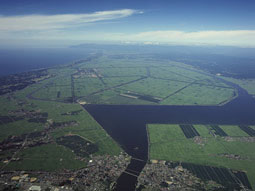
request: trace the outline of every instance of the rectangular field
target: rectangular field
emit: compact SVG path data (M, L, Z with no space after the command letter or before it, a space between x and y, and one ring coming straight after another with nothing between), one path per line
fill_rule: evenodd
M248 126L242 125L239 126L240 128L241 129L249 135L251 136L255 136L255 130L252 128Z
M97 69L98 73L102 75L102 77L135 77L146 76L147 70L146 72L146 68L142 67L130 67L126 66L128 67L113 67L101 68Z
M153 96L163 98L171 94L185 86L188 83L180 82L175 82L164 80L155 79L149 78L145 78L147 79L144 79L134 83L122 86L121 89L123 90L135 92L135 93Z
M209 129L210 129L210 126L208 125L193 125L197 131L200 135L202 137L209 137L207 138L213 137L213 136Z
M215 137L210 134L210 125L193 125L193 127L201 135L196 137L187 139L177 124L163 124L149 124L147 127L149 138L149 158L151 159L164 160L176 162L187 162L195 164L212 166L217 167L223 167L246 172L246 173L251 184L253 186L255 182L255 166L253 165L255 161L255 151L254 153L255 143L246 138L249 136L243 132L237 126L233 126L233 131L231 128L232 126L223 125L217 126L225 130L234 137L225 137L217 136Z
M163 101L162 100L161 104L172 105L216 105L227 101L233 97L235 93L234 89L228 88L223 88L211 86L207 86L199 84L192 84L184 89L169 97Z
M250 136L247 133L240 129L240 127L236 125L222 125L218 126L229 136L234 137L242 136L240 137Z
M211 126L210 130L216 135L217 135L225 137L223 136L229 136L217 125L211 125Z
M94 93L103 89L107 87L97 78L89 78L85 77L87 78L83 78L75 79L74 82L74 88L75 96L78 97L86 96L92 93Z
M196 130L192 125L179 125L183 132L186 138L192 138L196 136L200 136L198 132Z

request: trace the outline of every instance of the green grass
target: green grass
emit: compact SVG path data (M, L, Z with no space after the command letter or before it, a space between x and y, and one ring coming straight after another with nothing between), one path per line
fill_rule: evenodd
M0 115L5 116L7 115L9 111L18 109L19 107L16 100L12 99L8 99L7 96L0 96L0 105L1 103L0 111Z
M146 68L142 67L132 67L132 68L127 66L126 68L122 67L118 67L104 68L99 68L97 71L104 77L122 76L131 76L129 77L135 76L141 77L139 76L146 76Z
M32 132L43 130L43 126L40 124L36 123L32 123L28 122L25 120L21 120L19 121L18 121L10 123L0 125L0 132L1 130L0 137L0 141L3 141L5 139L9 136L16 136L29 133Z
M107 91L101 92L91 96L87 96L86 98L80 100L83 100L87 102L87 103L100 104L115 104L113 105L119 104L123 105L124 104L128 105L132 104L134 105L151 104L149 105L155 104L155 103L139 99L127 98L129 97L121 96L120 94L125 92L127 91L121 90L116 91L108 90Z
M248 91L249 94L254 95L255 95L255 80L253 79L237 79L225 77L221 77L226 80L234 83L237 84L243 88Z
M186 76L185 77L190 79L191 80L200 80L211 79L213 78L205 74L199 73L202 71L199 71L199 70L187 67L187 65L175 64L176 65L172 65L168 67L164 68L164 70L169 71L171 73L173 72L182 76Z
M208 78L206 79L197 81L197 83L211 86L222 87L230 88L232 87L223 82L219 79L212 78Z
M167 142L171 142L172 140L176 140L185 139L185 137L180 127L176 124L172 125L166 124L151 124L147 126L147 128L149 135L150 143L154 143Z
M45 145L42 145L37 147L29 148L25 149L16 156L22 158L22 161L15 162L11 162L5 169L16 170L31 170L56 171L66 169L74 169L81 168L86 166L86 163L75 159L75 155L70 149L54 144L49 144Z
M206 74L197 69L182 63L153 58L148 55L126 55L122 54L117 56L113 55L105 55L91 61L79 64L74 67L68 67L68 66L51 69L48 72L54 76L50 79L40 82L41 90L38 83L39 91L35 92L34 96L38 98L56 100L65 100L71 97L71 75L75 73L80 69L93 69L102 77L101 79L83 76L74 79L74 93L77 98L82 98L88 103L111 104L156 104L152 102L141 100L136 100L129 98L123 98L118 92L124 93L128 91L134 92L143 95L158 97L164 99L159 103L162 105L216 105L232 98L235 91L221 81ZM142 77L148 77L142 80L134 82L133 81ZM195 84L183 88L192 82ZM57 98L58 91L61 93L59 98ZM41 88L47 83L46 88ZM131 81L133 83L124 84ZM120 85L122 86L116 87L114 87Z
M123 84L124 83L131 82L140 78L139 76L133 76L129 77L111 77L103 78L103 80L107 85L107 87L112 87Z
M249 136L248 134L241 130L238 126L230 125L220 125L220 128L227 133L228 136L234 136L232 137L239 136L243 136L241 137L245 136Z
M58 78L55 79L57 80L54 80L54 85L57 86L71 86L71 75L69 74L70 75L67 74L66 76L62 76Z
M97 78L77 78L79 79L75 79L74 82L75 96L79 97L84 96L86 96L92 93L96 92L105 88L106 88L104 84Z
M84 110L77 115L69 116L64 116L60 114L73 111L76 111L82 109L80 105L76 104L51 103L47 102L37 101L37 105L43 110L41 111L47 111L49 115L48 119L52 119L56 122L72 121L73 120L78 122L78 126L67 127L59 129L54 130L52 134L55 137L59 137L70 133L79 135L93 142L98 144L100 152L97 154L109 154L118 155L120 151L122 151L115 141L112 140L112 139L96 121L90 116L88 112ZM112 147L107 147L104 145L109 145L109 143L111 143Z
M154 67L150 68L151 74L152 77L159 78L169 79L171 80L184 81L188 83L192 80L194 80L188 76L182 75L182 73L177 73L173 70L172 69L174 68L172 68L168 66L169 67Z
M46 87L41 89L34 94L33 95L34 97L43 99L56 100L62 100L72 96L71 93L71 87L69 86L60 86L50 85ZM57 97L58 93L59 92L60 92L60 96L59 98Z
M32 100L27 98L28 94L35 91L33 96L38 98L62 101L71 96L71 75L77 72L77 69L94 68L102 77L102 81L98 78L94 78L82 76L78 78L74 79L74 91L76 97L82 97L81 99L89 103L102 104L157 104L149 101L129 98L119 95L128 91L135 92L139 94L165 98L171 94L173 95L164 100L159 104L174 105L215 105L229 99L233 96L234 90L230 88L217 87L227 85L185 64L161 59L150 58L148 55L132 55L121 55L118 59L113 55L103 56L94 60L73 66L63 66L50 69L51 78L41 81L22 90L14 92L10 100L5 96L0 96L0 115L8 115L9 111L18 109L31 110L38 110L48 113L48 119L52 119L55 122L76 121L78 125L56 129L49 134L54 138L69 134L76 134L98 145L99 150L95 155L102 155L106 154L117 155L123 150L120 147L89 114L85 109L77 115L69 116L64 116L60 114L83 109L79 104L70 103L70 104L52 101L42 101ZM188 160L195 162L219 165L228 165L232 167L241 168L245 163L248 167L248 162L241 164L237 161L231 162L227 164L227 159L217 156L212 157L211 153L216 154L220 153L226 150L243 155L254 146L253 143L249 146L242 150L236 143L226 143L221 138L215 139L210 135L207 126L201 125L194 125L201 136L206 137L207 141L204 147L198 145L191 140L186 139L178 125L163 125L155 124L148 127L151 141L151 156L161 159ZM55 145L46 145L29 149L22 151L26 159L21 162L13 162L8 167L9 169L13 168L28 169L30 161L31 163L31 169L36 169L38 164L40 154L39 150L42 150L42 159L47 152L50 156L48 166L41 166L47 170L56 169L61 169L63 165L59 160L55 153L63 152L63 157L71 150ZM39 124L29 123L25 120L7 124L0 124L0 141L11 135L20 135L26 133L43 130L43 125ZM233 136L248 136L236 127L221 127L229 134ZM107 88L130 82L145 76L148 78L118 87L109 89L95 94L94 93ZM71 158L67 157L66 168L77 168L81 165L78 161L75 165L67 161L73 159L73 154ZM193 81L195 84L181 90L181 89ZM57 92L61 92L60 98L57 98ZM55 162L56 166L50 166ZM178 89L181 91L174 94ZM18 104L23 101L23 105ZM244 147L245 143L240 145ZM237 150L233 149L237 146ZM252 153L249 157L253 157ZM28 157L30 154L32 158Z
M52 119L56 122L71 121L73 120L78 122L78 126L67 127L55 130L52 134L55 137L63 136L69 133L77 134L93 142L98 144L100 153L118 155L121 149L117 144L104 130L89 114L85 109L77 115L67 116L60 115L63 113L80 110L80 109L84 109L80 105L76 104L66 104L62 103L37 101L35 101L36 105L44 112L48 112L49 117L47 118ZM104 145L110 145L107 143L111 143L112 147L107 147Z
M189 86L181 91L169 97L163 101L162 100L161 104L172 105L216 105L231 99L234 95L234 89L228 88L222 88L218 87L208 86L194 84Z
M179 82L175 82L166 80L162 80L150 78L147 78L133 83L131 84L125 85L121 87L122 90L129 91L144 95L149 95L163 98L167 96L181 88L188 84L187 83Z
M19 109L21 108L28 111L31 110L40 110L40 112L48 112L48 119L51 119L55 122L75 121L79 124L75 126L69 126L62 128L56 129L49 134L54 138L56 138L70 133L82 136L82 137L91 141L98 145L99 151L94 155L105 155L103 154L118 155L122 150L120 147L104 130L89 114L89 113L78 104L72 104L50 101L45 101L29 100L26 95L37 88L39 88L33 85L20 91L15 92L13 96L14 98L6 104L6 108L2 110L2 115L8 115L8 111ZM26 159L19 162L13 162L8 165L8 169L31 170L36 170L40 169L47 170L59 170L64 168L73 169L83 167L85 164L78 161L71 162L75 157L71 151L63 147L56 145L46 145L48 146L36 147L25 150L21 152ZM11 135L19 135L36 131L41 131L44 129L43 124L29 123L25 120L23 120L3 125L0 125L1 132L0 137L1 141ZM61 114L73 111L82 110L84 110L77 115L63 116ZM6 98L1 95L2 106L6 103ZM25 102L24 106L18 106L19 101ZM45 157L46 152L49 157L46 161ZM60 161L63 156L67 160ZM47 162L45 164L39 165L45 161ZM70 157L66 157L66 155L70 155ZM9 103L10 107L7 107ZM40 154L40 150L43 152Z
M200 136L205 137L209 137L209 138L214 136L212 135L211 135L209 130L208 127L209 129L208 125L193 125L193 126L197 131L200 135Z
M230 141L226 141L223 137L219 137L215 138L209 135L208 134L208 130L205 125L193 125L203 138L203 145L198 144L192 139L186 139L182 133L178 125L172 125L150 124L147 129L148 129L149 138L150 142L149 153L149 159L156 159L174 161L178 161L187 162L204 165L208 165L220 167L224 167L239 170L244 170L247 174L250 181L253 186L255 182L255 166L253 165L255 161L255 152L254 154L255 143L251 142L246 142L235 140ZM222 125L221 128L228 133L234 136L248 136L241 131L237 129L237 126L228 126ZM243 158L240 160L230 159L219 155L222 154L232 154L239 155Z

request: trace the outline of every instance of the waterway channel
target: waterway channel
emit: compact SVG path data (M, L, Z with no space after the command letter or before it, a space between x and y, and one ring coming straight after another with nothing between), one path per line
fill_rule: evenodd
M102 105L86 104L84 107L107 132L132 158L130 165L127 167L126 172L122 173L117 182L117 190L126 191L130 191L134 190L137 182L137 177L145 165L148 158L148 141L146 129L146 124L160 123L163 124L207 124L250 125L255 125L255 99L247 93L248 92L234 83L223 81L234 88L238 90L238 97L222 106L176 106L142 105Z

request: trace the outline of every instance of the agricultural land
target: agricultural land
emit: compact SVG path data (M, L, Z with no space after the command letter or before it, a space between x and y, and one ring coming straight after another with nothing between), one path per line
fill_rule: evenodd
M239 184L228 177L235 177L235 170L246 173L251 184L254 185L255 179L255 170L253 164L255 160L254 150L255 144L255 132L253 128L248 126L218 125L200 125L194 124L190 125L174 124L149 124L147 128L149 136L149 158L156 163L160 163L160 161L168 161L176 164L176 166L183 164L183 166L196 174L199 178L210 180L212 179L219 183L228 182L234 184ZM243 184L245 185L247 181L243 178ZM207 177L208 173L211 177ZM201 170L196 170L197 168Z
M0 189L14 189L18 184L23 190L34 184L41 186L44 190L62 187L80 189L86 186L87 190L99 189L100 190L113 188L117 179L129 164L130 158L119 144L112 139L103 128L84 108L84 104L141 105L212 105L217 106L224 105L238 96L237 91L224 80L232 81L247 89L249 93L255 95L254 86L254 81L238 81L211 75L184 63L162 59L158 59L149 55L127 54L113 55L109 54L99 55L95 54L89 58L66 65L9 76L1 77L0 96L0 170L1 176ZM176 162L191 163L195 165L200 165L227 168L245 172L252 186L255 182L254 125L249 127L208 125L173 125L149 124L147 128L149 139L149 156L151 160L168 161L174 166ZM202 180L203 176L197 175ZM208 185L204 185L206 189Z

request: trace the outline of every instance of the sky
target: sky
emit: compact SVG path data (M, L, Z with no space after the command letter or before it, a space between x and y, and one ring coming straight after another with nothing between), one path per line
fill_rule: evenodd
M47 47L58 46L63 46L86 43L122 43L163 44L186 45L214 45L249 47L255 47L255 0L127 0L31 0L0 0L0 45L5 46L43 46Z

